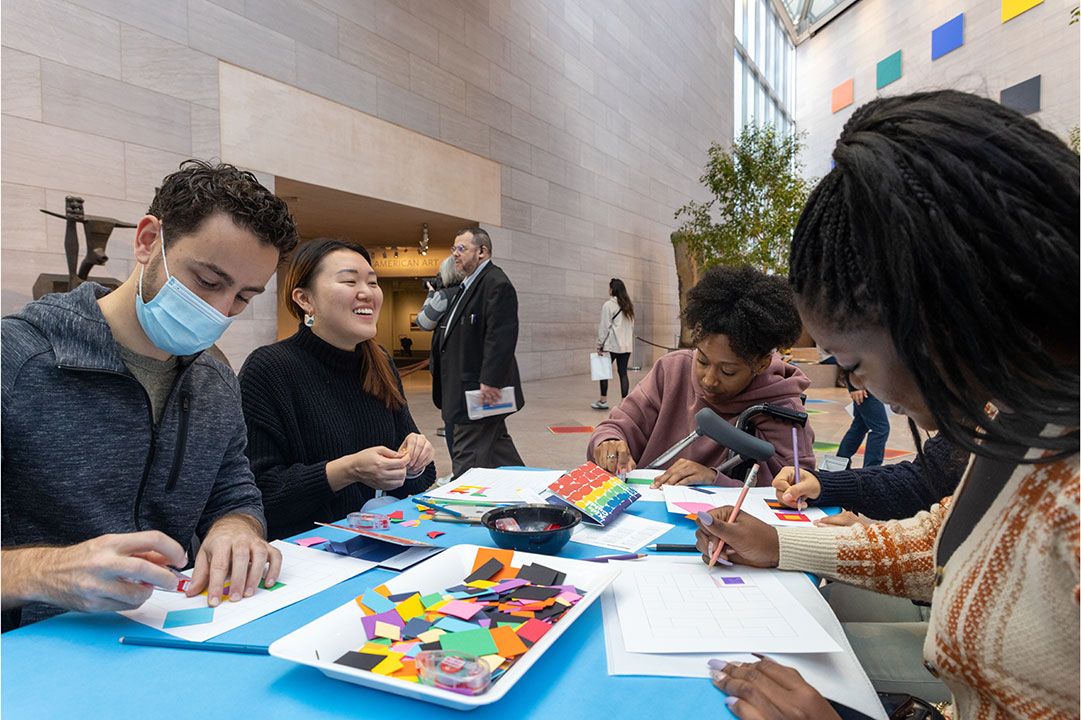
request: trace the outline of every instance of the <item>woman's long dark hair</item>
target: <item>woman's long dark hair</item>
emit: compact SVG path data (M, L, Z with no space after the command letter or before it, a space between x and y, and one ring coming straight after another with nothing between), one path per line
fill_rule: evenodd
M311 284L326 256L338 250L348 250L358 253L371 265L371 258L366 249L358 244L343 240L319 238L302 245L295 254L286 275L283 295L289 312L299 321L303 321L304 311L292 298L293 290L299 287L311 291ZM388 408L397 409L405 406L405 400L399 385L399 380L386 352L372 338L359 344L358 349L363 359L362 367L366 369L362 382L363 390L382 401Z
M862 320L885 326L941 432L953 443L979 454L1020 462L1025 448L1039 448L1058 458L1078 452L1079 380L1077 355L1079 336L1079 158L1060 139L1016 112L990 100L952 90L878 99L858 108L846 124L833 154L834 168L815 188L797 226L792 243L789 278L804 304L838 329ZM1050 439L1037 435L1047 422L1073 430ZM985 400L992 399L1004 410L996 422L987 423ZM982 438L996 441L995 448L976 444Z
M630 299L623 281L617 278L611 278L609 285L612 295L617 302L623 315L632 321L634 318L634 310L632 301Z

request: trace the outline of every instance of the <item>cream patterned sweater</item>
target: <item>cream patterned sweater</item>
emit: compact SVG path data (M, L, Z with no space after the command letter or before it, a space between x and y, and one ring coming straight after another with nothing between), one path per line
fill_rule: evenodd
M924 648L925 665L939 675L954 695L953 717L960 720L1065 719L1079 717L1081 659L1079 655L1079 461L1077 455L1048 465L1014 465L997 496L942 567L936 571L939 543L951 520L950 498L908 520L839 528L779 528L781 569L807 571L886 594L932 602L930 625ZM959 498L972 478L974 462L970 464L955 497Z

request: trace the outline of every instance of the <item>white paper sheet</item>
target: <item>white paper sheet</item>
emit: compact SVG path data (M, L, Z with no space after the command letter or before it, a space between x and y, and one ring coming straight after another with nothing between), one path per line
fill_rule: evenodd
M801 513L792 508L772 508L766 504L766 500L776 501L776 491L771 487L752 487L748 492L740 511L751 515L774 527L813 527L812 521L828 516L821 508L814 507L804 508ZM668 511L683 515L687 515L690 510L679 503L707 504L712 507L720 507L735 504L742 488L738 487L706 487L672 486L662 487ZM787 521L782 515L793 519Z
M806 681L826 697L842 703L878 720L886 720L886 716L873 688L858 663L836 617L816 587L801 573L778 573L778 579L823 627L842 648L843 653L769 654L773 660L798 670ZM626 675L709 678L708 659L715 658L739 662L753 662L757 659L750 654L736 653L629 653L624 646L613 590L607 589L601 599L609 675ZM700 564L699 560L672 558L671 562Z
M481 468L472 468L455 480L426 492L423 497L463 501L492 502L544 502L543 498L550 494L546 487L566 473L559 470L543 471L509 470Z
M140 608L119 613L133 620L186 640L201 642L299 601L375 567L375 563L304 547L276 539L271 544L282 552L283 562L278 582L284 585L274 590L257 589L254 595L234 603L226 600L214 609L213 622L179 627L163 628L166 615L174 610L187 610L207 607L207 597L201 594L188 598L181 594L157 589Z
M665 498L661 488L650 488L649 484L630 483L629 480L636 479L645 479L651 481L666 471L662 470L657 470L635 469L628 473L625 481L628 481L628 485L636 490L641 496L639 500L649 502L664 502Z
M480 396L480 390L469 390L464 393L467 406L467 415L470 420L476 420L486 417L510 413L517 410L514 386L502 387L500 400L494 405L484 404Z
M621 566L622 573L613 584L625 648L631 652L657 653L742 652L819 653L840 651L840 647L779 581L776 570L741 566L708 568L700 562L681 562L668 558L650 558Z
M673 525L623 513L607 526L602 528L581 524L573 530L571 540L573 542L611 549L626 553L632 553L658 538L674 527Z

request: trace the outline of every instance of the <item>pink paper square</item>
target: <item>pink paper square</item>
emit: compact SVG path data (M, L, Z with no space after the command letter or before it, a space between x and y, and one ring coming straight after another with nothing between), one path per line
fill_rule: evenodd
M707 503L693 502L677 502L672 504L685 510L690 514L694 514L701 511L707 511L714 509L715 506Z
M438 609L438 612L454 616L464 620L468 620L476 614L481 609L479 605L455 599L447 603Z

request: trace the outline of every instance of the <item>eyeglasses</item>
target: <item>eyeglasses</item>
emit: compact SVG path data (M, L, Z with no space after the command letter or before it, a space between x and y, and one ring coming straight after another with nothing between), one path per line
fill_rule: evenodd
M465 252L467 248L465 245L460 244L452 247L452 253L456 252L460 254Z

